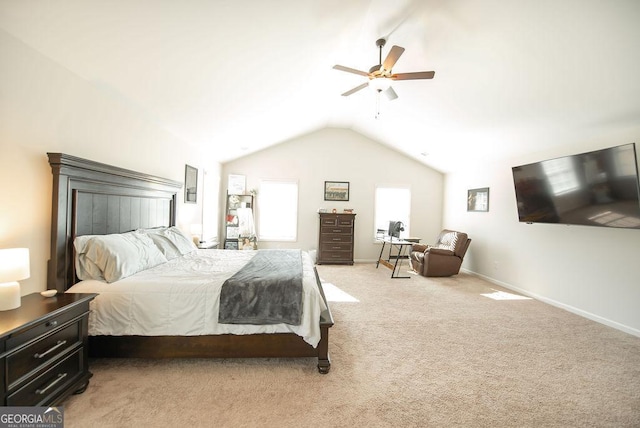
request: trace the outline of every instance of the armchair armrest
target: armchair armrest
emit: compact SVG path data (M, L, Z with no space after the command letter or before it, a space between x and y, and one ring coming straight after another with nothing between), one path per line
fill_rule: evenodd
M429 249L428 247L428 253L433 254L440 255L453 256L454 252L450 250L446 249L438 248L434 247L430 247Z
M412 247L411 251L414 252L425 252L429 247L428 245L422 244L413 244Z

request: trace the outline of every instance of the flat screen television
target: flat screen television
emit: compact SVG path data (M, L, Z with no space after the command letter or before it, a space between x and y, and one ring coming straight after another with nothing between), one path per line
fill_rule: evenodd
M640 188L635 144L631 143L614 147L512 167L519 221L529 223L551 223L640 229Z

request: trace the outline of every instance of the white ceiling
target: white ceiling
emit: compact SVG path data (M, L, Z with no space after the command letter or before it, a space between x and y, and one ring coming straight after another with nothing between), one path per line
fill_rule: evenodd
M80 0L0 0L0 27L74 73L133 106L184 141L205 147L221 163L327 126L349 128L395 148L445 173L463 165L470 162L489 156L510 157L604 136L610 131L639 126L640 114L640 0L627 0L130 0L114 1ZM346 98L339 95L367 79L331 69L335 63L366 71L379 61L375 40L381 37L389 39L383 57L393 44L407 48L393 72L436 71L434 80L394 82L398 100L380 100L380 117L375 120L376 99L369 89Z

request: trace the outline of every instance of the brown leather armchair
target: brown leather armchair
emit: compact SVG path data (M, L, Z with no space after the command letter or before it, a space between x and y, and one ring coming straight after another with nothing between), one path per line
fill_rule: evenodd
M459 232L445 229L440 234L434 245L413 244L410 256L410 261L413 270L421 275L429 277L442 277L455 275L459 272L464 256L471 242L466 233Z

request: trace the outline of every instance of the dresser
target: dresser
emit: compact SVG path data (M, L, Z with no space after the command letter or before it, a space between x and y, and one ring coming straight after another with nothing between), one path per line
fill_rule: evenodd
M56 406L71 393L84 391L88 385L91 374L88 367L88 325L89 303L97 294L60 294L48 298L36 293L22 297L20 308L12 310L0 312L0 382L1 386L0 405L7 406Z
M354 261L354 240L355 214L337 213L319 213L320 224L319 231L319 241L317 257L317 264L346 264L353 265Z

